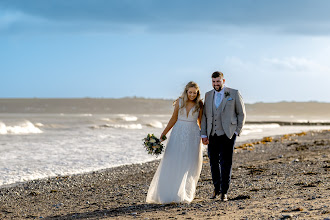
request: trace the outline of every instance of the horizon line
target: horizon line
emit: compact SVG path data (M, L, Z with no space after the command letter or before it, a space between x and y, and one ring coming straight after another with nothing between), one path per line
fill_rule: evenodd
M124 97L117 98L109 97L0 97L0 100L4 99L8 100L13 99L11 100L26 99L33 99L50 100L61 99L65 100L74 99L112 99L116 100L125 99L140 99L153 100L157 100L172 101L176 99L166 98L153 98L134 96L126 96ZM249 102L245 102L245 104L252 104L267 103L271 104L272 103L329 103L330 105L330 102L324 101L311 100L307 101L300 101L290 100L292 101L286 100L282 100L280 101L263 101Z

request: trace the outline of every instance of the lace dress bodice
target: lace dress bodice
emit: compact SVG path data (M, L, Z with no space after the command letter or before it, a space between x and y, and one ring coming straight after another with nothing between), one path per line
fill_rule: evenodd
M179 108L178 119L179 120L191 122L197 122L198 117L199 115L199 111L195 111L194 113L195 107L195 106L190 109L189 113L187 113L187 111L186 107L184 107L180 109ZM181 101L180 99L180 107L182 106Z

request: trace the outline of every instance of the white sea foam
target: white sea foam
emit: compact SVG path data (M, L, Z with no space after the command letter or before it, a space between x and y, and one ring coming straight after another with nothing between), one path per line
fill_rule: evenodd
M5 134L9 133L7 132L7 128L5 124L1 122L0 123L0 134Z
M80 114L80 116L89 117L94 116L91 114Z
M136 129L138 130L143 128L144 127L140 124L105 124L101 125L94 125L89 127L89 128L94 129L111 128L128 129Z
M122 116L122 118L121 119L125 121L130 122L137 121L138 119L138 117L134 116Z
M141 124L107 124L108 127L116 128L129 129L141 129L143 128Z
M149 122L151 123L147 123L147 127L148 126L156 128L163 128L163 124L159 121L154 120L154 121Z
M109 118L101 118L100 120L109 122L113 122L113 120Z
M59 129L47 130L51 136L42 134L41 136L27 135L14 139L7 136L0 138L0 186L34 179L48 177L58 175L66 175L93 171L126 164L140 163L152 160L156 158L147 154L142 144L142 138L148 133L161 134L154 128L146 127L142 130L140 124L116 126L119 129L98 129L94 130L86 129L86 124L82 123L81 128L65 129ZM63 122L66 120L60 119L59 123Z
M244 125L244 127L241 134L243 135L247 135L253 133L260 133L264 131L265 130L272 130L280 127L280 125L275 123L270 123L272 124L248 124Z
M1 122L0 123L0 134L33 134L42 133L44 132L29 121L24 121L26 122L21 123L18 125L8 126L5 124Z
M274 123L270 123L272 124L248 124L244 125L244 129L248 129L250 130L257 129L272 128L279 128L280 126L281 125Z
M255 133L264 131L261 129L252 129L254 130L250 129L252 130L244 129L243 130L241 133L241 135L247 135L251 133L252 133L256 132Z
M45 126L41 123L35 123L34 125L38 127L42 127Z

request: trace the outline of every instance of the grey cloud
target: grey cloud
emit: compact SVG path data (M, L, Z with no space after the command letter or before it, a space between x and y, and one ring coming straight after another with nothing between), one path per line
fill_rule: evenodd
M168 32L173 32L211 29L213 28L217 29L230 26L239 27L251 27L261 29L266 28L267 30L272 29L287 33L287 32L309 34L318 34L322 35L330 33L330 18L328 11L330 5L330 1L322 0L315 1L305 0L278 0L274 1L258 0L243 0L229 1L207 0L165 0L109 0L32 0L28 1L16 0L4 0L0 2L0 19L1 17L1 12L20 12L25 15L40 19L42 22L31 22L31 27L35 28L48 26L49 31L53 28L59 31L69 29L85 31L107 31L113 28L128 30L135 26L139 26L151 31L155 31L160 30ZM17 20L8 27L2 31L15 28L18 29L24 25L28 25L28 21L23 21Z

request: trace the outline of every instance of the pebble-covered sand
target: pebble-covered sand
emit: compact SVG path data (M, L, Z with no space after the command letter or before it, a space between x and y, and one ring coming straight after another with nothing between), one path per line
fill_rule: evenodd
M145 200L149 184L157 167L159 160L143 164L123 166L86 174L58 177L32 181L5 188L0 188L0 219L143 219L330 219L330 130L318 132L311 132L273 137L258 140L237 147L234 156L233 173L228 202L223 202L218 199L213 200L209 199L213 189L212 185L208 157L204 156L203 170L197 187L196 198L191 204L174 204L160 205L146 204Z

